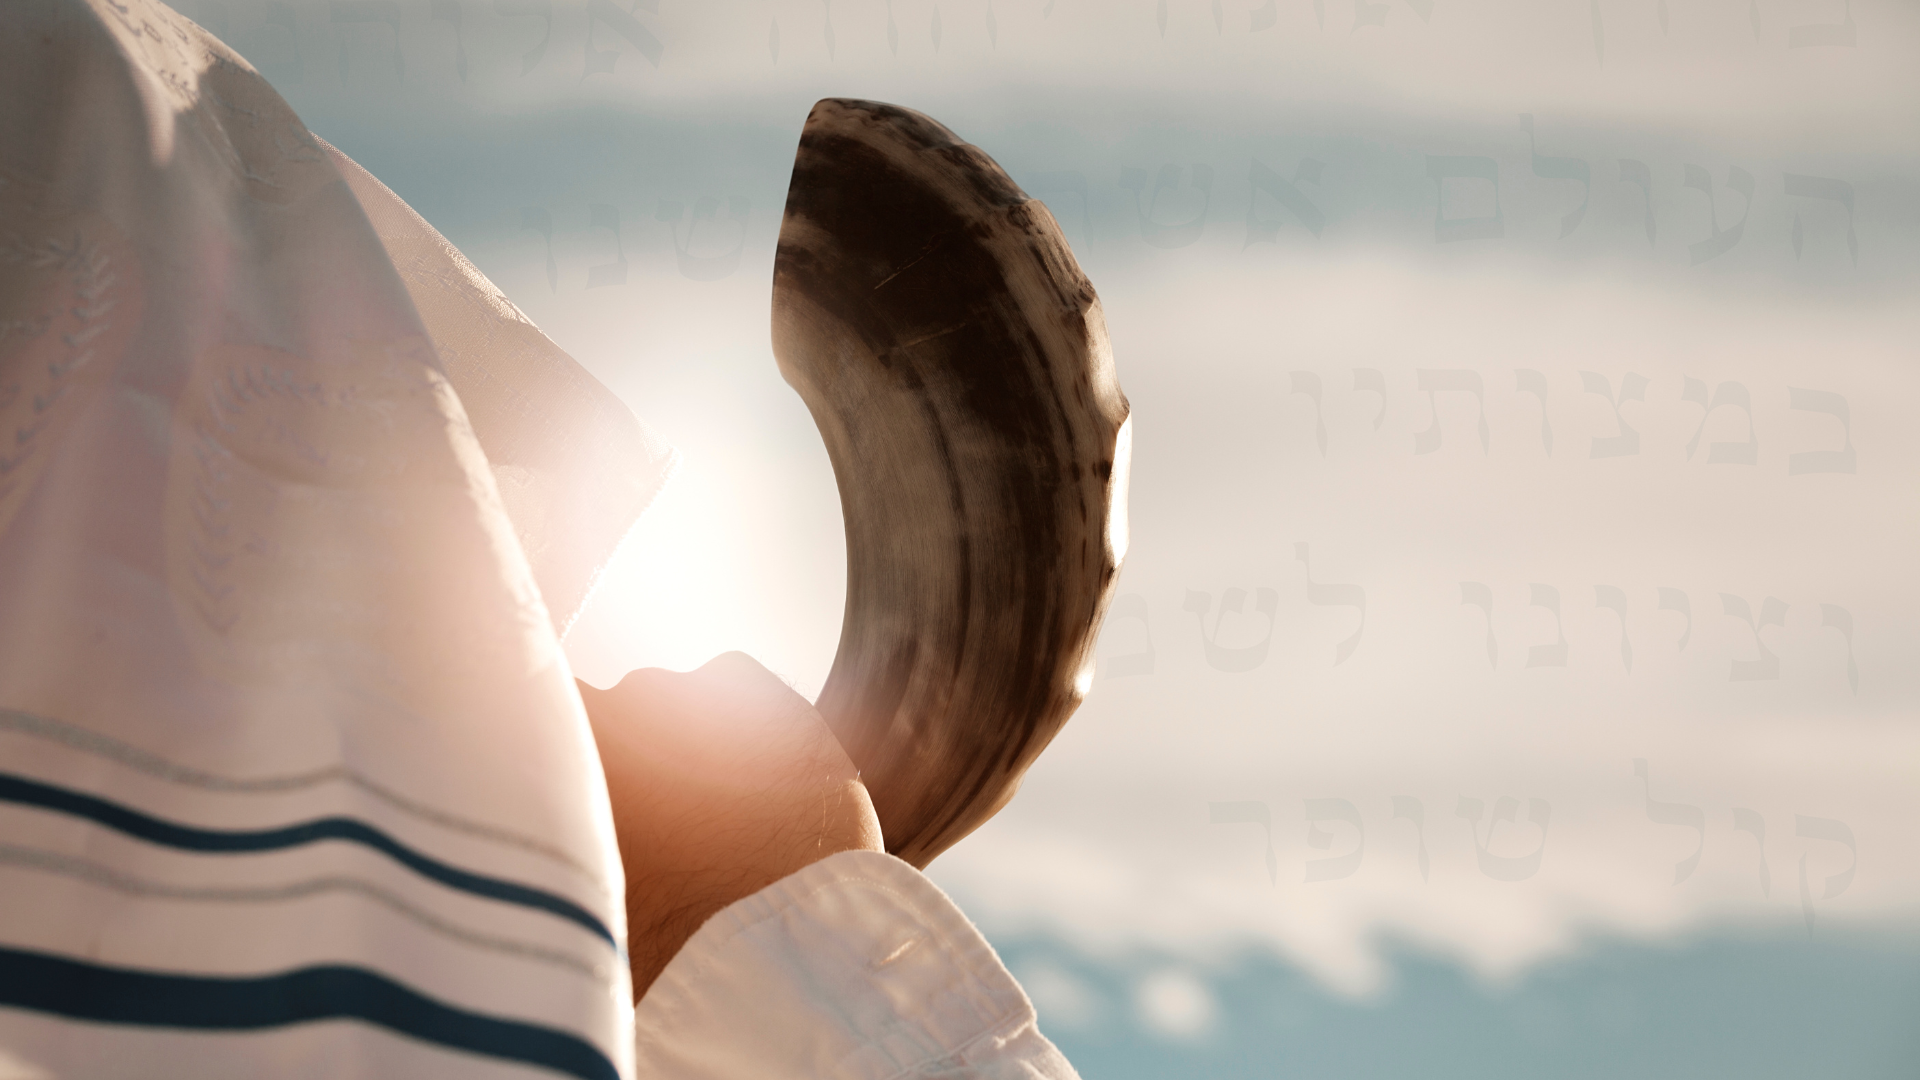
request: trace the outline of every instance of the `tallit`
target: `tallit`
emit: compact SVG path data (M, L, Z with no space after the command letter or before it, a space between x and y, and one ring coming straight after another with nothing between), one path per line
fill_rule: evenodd
M245 61L185 19L147 0L13 0L0 11L0 339L0 1048L0 1072L86 1077L630 1075L632 1049L619 868L599 763L556 636L671 463L671 456L404 204L313 137Z

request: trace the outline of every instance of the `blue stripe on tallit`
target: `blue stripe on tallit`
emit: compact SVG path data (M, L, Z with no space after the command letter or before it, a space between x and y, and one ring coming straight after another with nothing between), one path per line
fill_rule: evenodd
M0 1005L95 1022L207 1030L256 1030L324 1020L361 1020L425 1042L489 1057L539 1066L584 1080L619 1080L615 1065L591 1043L565 1032L535 1024L483 1015L446 1005L375 972L350 966L316 966L260 977L219 977L107 967L68 957L0 947Z
M458 869L410 849L374 827L349 818L331 817L279 828L260 830L209 830L165 821L104 799L17 776L0 774L0 800L77 816L148 842L183 850L220 853L250 853L285 849L325 840L337 840L361 844L383 853L422 876L457 890L498 901L545 911L580 925L617 948L612 932L594 915L568 899L543 890Z

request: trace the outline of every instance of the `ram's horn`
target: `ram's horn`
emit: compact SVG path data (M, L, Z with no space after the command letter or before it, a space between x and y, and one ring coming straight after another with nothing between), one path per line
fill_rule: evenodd
M920 112L872 102L828 98L813 107L800 141L775 260L772 326L780 370L812 411L835 469L845 520L848 578L842 638L817 706L861 770L892 853L921 867L998 811L1090 688L1094 641L1127 543L1125 505L1130 444L1129 406L1116 380L1100 304L1048 210L1026 196L988 156Z

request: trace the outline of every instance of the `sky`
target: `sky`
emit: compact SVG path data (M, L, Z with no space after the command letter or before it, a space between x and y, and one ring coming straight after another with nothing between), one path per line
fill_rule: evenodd
M181 1L272 79L308 124L395 189L684 456L681 472L636 528L565 644L578 674L604 686L637 666L693 667L729 648L749 652L811 696L832 662L846 573L832 469L804 407L777 376L768 342L769 276L793 148L809 105L823 95L873 97L922 109L986 151L1054 212L1101 297L1135 431L1128 554L1092 694L1005 811L930 871L1014 961L1050 1025L1121 1077L1135 1037L1233 1076L1296 1059L1231 1023L1291 994L1364 1034L1426 1013L1406 1003L1477 994L1491 1015L1575 966L1607 1002L1602 954L1654 987L1684 974L1752 1006L1654 1041L1730 1047L1788 1021L1805 1002L1763 996L1743 967L1918 1005L1914 981L1874 966L1908 949L1920 917L1920 570L1920 424L1920 9L1890 0L1162 1L680 3L676 0L343 4ZM1840 1075L1910 1075L1920 1052L1862 1006ZM1529 1075L1589 1076L1570 1043ZM1658 1009L1577 1008L1583 1021Z

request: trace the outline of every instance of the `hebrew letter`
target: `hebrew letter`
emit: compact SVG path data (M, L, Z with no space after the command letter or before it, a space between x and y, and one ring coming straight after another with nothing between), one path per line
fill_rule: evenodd
M1494 830L1500 821L1515 822L1518 805L1517 800L1502 796L1496 803L1488 824L1486 842L1481 841L1478 825L1484 806L1481 800L1462 797L1457 804L1456 815L1470 821L1480 870L1486 877L1503 881L1519 881L1535 876L1542 862L1551 810L1548 802L1537 798L1530 799L1528 821L1541 829L1539 844L1534 851L1525 856L1509 857L1492 855L1491 849Z
M1491 610L1493 603L1490 587L1483 583L1460 581L1462 605L1472 605L1481 607L1486 615L1486 649L1489 660L1490 667L1497 667L1497 642L1491 626Z
M1143 169L1123 168L1120 186L1132 192L1143 239L1151 245L1166 249L1177 249L1191 244L1201 236L1210 202L1213 175L1210 165L1196 164L1191 167L1191 186L1201 192L1202 204L1198 212L1188 221L1166 226L1152 220L1152 212L1163 192L1179 189L1179 166L1169 164L1160 169L1155 180L1152 195L1142 201L1147 175Z
M1804 24L1788 28L1788 44L1790 48L1829 46L1854 47L1856 43L1855 24L1851 17L1850 0L1845 0L1843 21L1838 23L1820 24Z
M1699 165L1687 164L1684 168L1685 177L1684 186L1702 191L1708 200L1712 233L1709 238L1689 246L1691 264L1696 265L1722 255L1738 243L1743 233L1755 188L1752 175L1737 167L1729 167L1727 187L1745 196L1746 203L1739 222L1724 231L1718 226L1711 175Z
M1626 423L1621 408L1629 400L1645 402L1644 393L1650 382L1645 377L1630 372L1623 376L1619 398L1614 398L1609 381L1605 376L1589 371L1581 371L1584 391L1604 397L1616 415L1617 434L1609 437L1592 437L1589 458L1599 458L1635 455L1639 454L1639 440L1637 432Z
M1250 31L1255 32L1273 27L1277 22L1277 13L1278 7L1277 0L1266 0L1265 4L1260 8L1250 13Z
M1526 667L1547 666L1566 666L1568 646L1560 610L1560 597L1556 587L1532 582L1530 605L1537 607L1543 607L1552 612L1556 622L1557 642L1530 647Z
M1764 897L1770 895L1770 872L1766 857L1766 827L1764 819L1758 812L1745 808L1733 808L1732 812L1735 831L1745 831L1754 835L1759 846L1759 879Z
M1256 590L1256 610L1267 618L1268 628L1265 636L1254 645L1235 648L1218 646L1217 639L1225 614L1242 612L1247 593L1240 588L1228 588L1222 593L1220 612L1216 617L1213 633L1207 634L1204 617L1211 604L1209 593L1188 590L1183 608L1199 617L1205 656L1210 667L1223 672L1245 672L1264 664L1274 627L1274 619L1278 605L1278 594L1274 589L1260 588Z
M1326 222L1325 216L1296 186L1303 181L1318 185L1325 164L1315 159L1302 159L1297 166L1292 180L1285 179L1254 158L1250 168L1250 190L1247 218L1247 236L1242 250L1257 241L1277 242L1283 219L1263 220L1258 214L1258 195L1264 192L1292 213L1309 232L1318 238Z
M1660 587L1658 591L1659 595L1658 611L1674 611L1681 614L1685 620L1685 627L1679 639L1677 652L1683 652L1690 638L1691 628L1690 599L1683 590L1669 587Z
M1505 233L1499 201L1497 165L1493 158L1484 156L1445 156L1427 155L1427 174L1436 182L1437 196L1435 227L1436 242L1502 237ZM1455 219L1445 218L1445 179L1485 179L1493 186L1494 212L1489 216Z
M461 11L457 0L430 0L430 19L434 21L446 21L452 26L455 46L455 65L459 79L464 83L467 78L467 60L462 32L462 20Z
M1626 614L1627 602L1625 592L1617 586L1596 585L1596 606L1611 609L1618 613L1620 624L1621 657L1625 668L1630 674L1632 667L1632 651L1626 625Z
M1430 453L1439 448L1443 439L1437 405L1437 393L1449 391L1467 392L1474 395L1479 406L1478 433L1484 455L1489 450L1489 426L1485 415L1483 383L1479 372L1463 369L1417 369L1417 392L1427 394L1433 417L1428 429L1414 434L1416 455Z
M1742 382L1721 382L1713 390L1713 403L1706 408L1709 413L1722 405L1732 405L1747 415L1747 442L1716 442L1707 449L1707 464L1712 465L1752 465L1761 459L1761 435L1753 423L1753 399ZM1700 417L1703 424L1708 417Z
M1304 371L1290 372L1291 392L1304 394L1310 398L1313 403L1316 416L1316 442L1321 458L1326 457L1327 435L1321 407L1322 395L1321 381L1317 374Z
M1321 827L1319 823L1325 821L1345 821L1357 830L1357 844L1355 850L1340 856L1309 860L1306 865L1304 881L1308 883L1345 878L1357 872L1364 854L1365 834L1360 814L1352 803L1344 799L1306 799L1305 811L1308 827L1306 843L1317 850L1329 850L1333 841L1333 831Z
M1850 437L1850 413L1848 401L1838 393L1789 387L1791 410L1823 413L1833 416L1841 423L1843 431L1843 447L1838 450L1809 451L1789 455L1789 476L1819 473L1856 473L1856 458Z
M1723 613L1728 616L1740 618L1748 624L1753 634L1759 657L1753 661L1735 660L1731 662L1730 681L1777 680L1779 673L1778 657L1767 648L1761 636L1761 630L1769 626L1777 626L1783 628L1787 605L1777 598L1769 596L1764 599L1759 620L1755 622L1750 606L1743 597L1722 593Z
M1372 423L1373 429L1378 430L1385 417L1387 402L1386 387L1383 374L1378 369L1366 368L1356 368L1354 372L1354 390L1375 392L1381 396L1380 408Z
M1272 845L1271 818L1269 808L1264 802L1255 801L1209 802L1209 824L1251 823L1262 826L1266 839L1265 862L1271 883L1277 883L1277 859Z
M1305 565L1308 582L1308 598L1310 603L1316 606L1354 606L1360 611L1360 623L1353 634L1336 646L1336 667L1349 658L1359 642L1364 630L1366 615L1366 598L1364 590L1356 584L1316 584L1312 582L1307 543L1296 542L1296 558Z
M613 262L590 267L587 288L626 284L627 267L621 234L619 213L615 207L605 204L591 204L590 209L590 226L608 229L612 235L616 249L616 258Z
M1393 810L1393 818L1398 819L1407 819L1413 822L1416 828L1417 852L1417 862L1423 881L1429 880L1429 857L1424 842L1424 807L1419 799L1408 796L1396 796L1392 798Z
M1795 174L1785 174L1784 179L1786 194L1791 197L1815 198L1840 203L1846 209L1847 221L1846 239L1852 264L1857 269L1857 240L1854 227L1854 192L1851 184L1835 179ZM1796 210L1791 236L1796 259L1800 258L1803 246L1803 229L1800 215Z
M587 0L588 30L585 42L585 67L583 78L596 73L612 73L619 55L617 49L597 50L593 43L593 31L596 20L616 31L656 68L660 65L663 48L662 43L642 25L634 15L615 6L608 0ZM638 0L637 7L657 15L657 0Z
M1689 857L1675 864L1674 885L1682 883L1697 869L1704 850L1705 816L1703 809L1693 805L1659 802L1652 799L1651 794L1648 764L1645 758L1635 758L1634 763L1635 775L1642 780L1645 791L1645 808L1648 819L1656 824L1686 827L1698 831L1698 841L1695 852Z
M553 251L553 228L550 213L543 207L528 207L521 210L522 227L535 230L543 236L546 246L546 259L545 268L551 291L557 291L557 266Z
M1704 382L1688 377L1684 383L1683 400L1700 405L1704 410L1701 422L1687 448L1687 456L1690 461L1698 445L1709 417L1713 411L1723 406L1737 407L1748 415L1749 439L1745 442L1713 442L1709 448L1708 464L1757 464L1757 431L1752 414L1750 394L1744 384L1730 381L1719 383L1709 403Z
M1152 674L1155 654L1151 641L1148 604L1144 597L1137 594L1123 594L1115 600L1106 620L1106 626L1110 628L1123 618L1139 618L1147 647L1142 651L1111 656L1107 660L1105 677L1110 679L1138 675Z
M352 23L385 23L393 33L393 55L397 81L404 81L404 65L399 43L400 12L398 3L393 0L330 0L330 17L332 24L339 26ZM340 33L339 58L340 77L344 83L349 77L345 31Z
M1090 204L1088 184L1084 174L1078 171L1058 171L1038 172L1029 174L1033 183L1026 190L1037 196L1040 191L1059 191L1072 194L1078 198L1078 211L1082 221L1080 232L1083 244L1090 235ZM1042 200L1058 220L1061 216L1054 203Z
M1823 840L1843 844L1849 848L1851 864L1845 869L1826 878L1821 899L1834 899L1849 888L1857 869L1857 847L1853 832L1847 824L1837 820L1796 815L1796 837ZM1802 864L1804 872L1804 855Z
M1638 184L1643 189L1644 211L1644 230L1650 245L1654 244L1656 233L1655 219L1651 201L1651 174L1649 168L1644 162L1631 159L1619 159L1620 181Z
M1565 157L1547 157L1538 154L1532 114L1521 114L1521 123L1529 138L1532 172L1540 178L1569 180L1581 183L1583 190L1583 199L1579 206L1563 216L1560 236L1563 240L1578 226L1588 208L1591 192L1591 169L1585 160Z
M1857 696L1858 682L1858 674L1853 647L1853 619L1848 609L1829 604L1822 604L1822 629L1831 628L1840 631L1846 643L1847 651L1847 674L1851 692Z
M493 10L496 15L507 17L530 17L542 19L543 25L543 35L539 42L522 57L522 77L530 73L542 58L551 36L552 24L552 0L493 0Z
M1709 402L1708 393L1704 382L1689 376L1684 378L1682 400L1686 402L1696 404L1703 409L1703 415L1694 435L1687 445L1687 460L1690 461L1697 448L1712 409Z
M1552 430L1546 409L1547 383L1542 372L1531 369L1516 369L1516 387L1518 391L1534 393L1539 400L1542 412L1541 435L1544 449L1550 458L1552 451Z
M1837 820L1796 815L1796 835L1801 838L1820 840L1844 844L1851 854L1851 863L1845 870L1826 877L1822 899L1834 899L1850 886L1857 868L1857 848L1853 832L1847 824ZM1799 865L1799 882L1804 917L1809 936L1811 936L1814 922L1814 911L1807 870L1807 856L1802 854Z
M695 234L701 222L717 220L718 201L711 197L701 197L695 205L684 242L680 238L681 207L677 201L663 200L658 204L656 219L671 223L679 271L683 276L692 280L711 281L723 279L736 269L744 246L745 228L750 202L744 197L729 197L727 220L739 225L740 235L730 249L718 255L698 256L692 254Z

